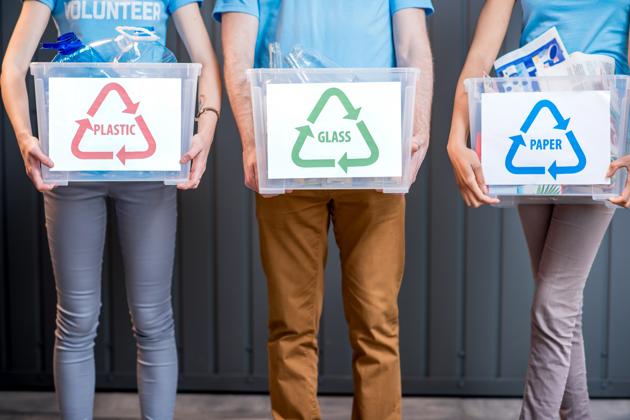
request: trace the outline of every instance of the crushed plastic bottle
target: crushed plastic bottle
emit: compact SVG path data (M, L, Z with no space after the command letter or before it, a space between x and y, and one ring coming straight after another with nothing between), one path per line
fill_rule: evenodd
M290 68L337 68L340 66L329 58L321 53L312 49L306 48L300 45L296 45L285 57L285 61Z
M41 48L45 49L56 50L57 54L52 61L55 62L102 62L104 61L97 51L90 46L83 43L74 32L69 32L58 37L56 42L50 43L43 43Z
M121 63L177 63L176 57L165 45L160 42L160 38L154 31L152 27L142 27L120 26L116 28L118 35L113 38L96 41L88 44L95 50L108 62Z
M295 45L289 53L284 55L281 46L278 42L268 44L270 68L289 68L298 70L324 68L339 68L340 66L334 61L317 50L306 48L301 45ZM299 71L295 73L296 82L301 83L313 83L326 80L327 76L311 72L303 72ZM354 74L348 72L347 76L342 76L340 81L349 82L354 82L359 81Z

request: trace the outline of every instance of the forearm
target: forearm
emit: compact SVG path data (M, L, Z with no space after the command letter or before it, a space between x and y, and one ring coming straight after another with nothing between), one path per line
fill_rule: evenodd
M28 97L25 80L26 74L14 68L8 69L7 66L3 66L1 81L1 85L2 97L6 112L14 130L18 142L21 146L24 141L32 136L32 131Z
M413 134L423 151L427 150L430 134L431 109L433 94L433 64L429 38L427 33L425 12L421 9L404 9L394 14L394 35L397 63L398 67L412 67L420 70L420 76L417 82L415 104Z
M219 65L206 28L197 4L190 4L180 8L174 13L173 18L178 32L184 43L192 61L202 65L198 86L198 109L207 108L215 109L219 114L221 107L221 82ZM198 132L213 135L218 117L214 112L207 111L200 115L198 123Z
M250 85L246 75L246 70L254 65L248 65L242 62L230 62L226 61L224 65L225 71L225 79L228 96L241 139L243 150L255 147L255 139Z
M198 109L210 108L216 110L219 115L221 111L221 84L218 64L215 62L202 63L202 69L199 81L198 94ZM218 115L210 111L206 111L201 114L198 121L198 132L203 133L209 133L213 134L218 120Z
M416 92L416 103L414 117L414 135L426 140L428 145L428 140L430 136L430 127L434 82L432 54L428 38L419 41L417 46L412 50L408 57L399 60L399 66L416 68L420 70L420 76L417 83Z
M456 87L449 143L448 147L466 146L469 128L468 107L468 98L464 85L464 81L469 78L480 77L490 73L494 62L499 52L508 28L514 4L514 0L487 0L481 12L470 49Z
M254 127L250 85L246 75L246 70L253 67L256 41L258 33L258 18L242 13L225 13L222 18L222 37L224 57L224 70L227 93L240 134L243 150L251 150L255 149Z

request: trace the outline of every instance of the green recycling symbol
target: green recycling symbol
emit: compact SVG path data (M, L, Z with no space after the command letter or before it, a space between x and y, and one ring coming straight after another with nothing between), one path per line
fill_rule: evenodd
M337 163L335 159L304 159L300 157L300 153L306 141L309 137L314 138L312 128L309 124L295 128L299 133L298 137L292 149L292 161L298 166L304 168L329 167L333 167L337 164L347 173L349 167L360 167L369 166L375 163L379 157L379 149L364 121L359 121L356 125L367 145L370 151L370 156L362 158L348 158L346 151ZM334 87L328 89L324 92L307 119L310 124L314 124L330 99L337 96L347 113L343 118L347 120L357 121L362 108L355 108L350 101L347 95L339 88Z

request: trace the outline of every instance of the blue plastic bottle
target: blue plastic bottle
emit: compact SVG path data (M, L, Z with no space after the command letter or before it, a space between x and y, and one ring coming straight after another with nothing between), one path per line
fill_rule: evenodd
M72 31L61 35L57 38L57 42L51 43L42 43L42 49L50 49L57 50L57 55L53 58L52 62L104 62L102 58L94 49L89 46L84 44Z

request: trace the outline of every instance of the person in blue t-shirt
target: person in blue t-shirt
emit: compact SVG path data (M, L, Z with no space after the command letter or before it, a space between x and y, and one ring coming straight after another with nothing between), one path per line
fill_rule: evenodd
M401 386L398 335L398 314L397 299L404 266L404 196L366 190L302 190L275 197L256 196L262 260L268 286L269 310L269 382L273 418L278 419L321 419L317 399L318 327L321 314L329 227L331 219L341 256L343 300L353 354L354 399L353 419L401 419ZM214 11L215 18L221 20L226 86L242 140L245 183L251 190L258 191L257 170L250 89L244 70L253 67L269 67L267 50L270 43L278 42L285 54L298 44L331 60L341 67L415 67L421 70L416 101L416 116L413 146L416 173L428 147L433 78L430 47L426 29L425 15L433 11L431 0L217 0Z
M165 44L167 22L171 15L193 61L203 64L203 68L199 83L199 110L198 129L191 142L191 147L181 158L181 164L192 162L189 180L177 186L181 189L197 188L204 172L219 113L221 92L219 66L200 12L198 0L31 0L24 3L3 61L1 85L4 104L15 133L28 175L37 189L44 193L46 225L57 291L57 327L55 332L54 363L55 384L62 419L91 419L93 415L95 372L93 347L99 318L102 262L107 219L107 199L111 198L115 207L126 280L127 295L137 346L137 371L142 417L146 419L171 419L174 411L178 371L171 297L177 215L176 187L153 182L77 183L55 188L43 182L40 164L53 167L53 162L44 154L32 133L25 77L29 65L51 16L60 32L75 32L84 43L115 37L117 26L145 27L152 26Z
M584 287L601 242L615 211L602 205L576 205L530 204L519 207L519 214L527 242L535 281L535 292L531 312L531 346L520 419L590 419L589 402L582 330L582 308ZM628 57L630 10L630 0L521 0L525 20L520 43L525 44L555 26L569 52L579 52L607 55L615 59L617 74L629 75ZM467 147L468 124L468 101L463 82L466 78L477 77L489 73L503 42L515 4L514 0L487 0L481 12L472 44L457 86L448 150L460 190L467 205L474 207L499 201L488 196L488 191L477 154ZM621 196L611 199L614 204L630 207L630 180ZM611 164L609 176L620 167L630 168L630 155Z

